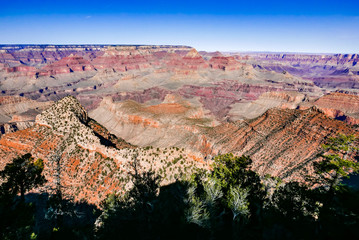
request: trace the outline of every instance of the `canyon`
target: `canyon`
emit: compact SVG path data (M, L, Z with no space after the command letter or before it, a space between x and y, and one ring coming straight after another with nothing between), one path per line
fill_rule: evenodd
M329 54L325 55L269 53L203 52L187 46L105 45L1 45L0 50L0 137L0 169L14 157L29 152L35 157L44 159L47 184L36 191L51 191L54 187L54 175L59 175L67 195L79 201L85 199L89 202L97 204L110 193L121 193L130 187L129 177L137 160L143 171L153 170L162 177L162 184L167 184L190 174L197 169L209 169L214 157L222 153L232 152L236 155L248 155L254 160L252 168L262 176L269 174L287 181L295 180L303 181L305 176L313 173L313 162L318 161L318 156L326 139L342 134L353 134L358 136L359 112L359 58L357 54ZM61 164L61 173L57 173L54 164Z

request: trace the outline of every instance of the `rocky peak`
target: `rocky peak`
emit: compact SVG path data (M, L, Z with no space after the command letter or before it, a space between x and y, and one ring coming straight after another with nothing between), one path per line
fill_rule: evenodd
M192 49L186 54L185 58L202 58L200 54L198 53L196 49Z
M73 146L72 142L73 143L81 146L87 149L94 149L100 144L100 140L95 135L93 132L86 124L89 121L87 112L81 105L77 99L71 96L67 96L54 104L48 109L36 117L36 124L47 126L51 128L55 134L66 136L67 139L73 139L71 143L67 144Z
M60 121L62 117L68 113L70 113L79 120L83 123L87 123L88 121L88 115L86 111L75 97L71 96L67 96L60 100L54 104L48 109L41 114L37 116L36 121L38 123L45 123L45 125L52 125L53 121L59 120Z

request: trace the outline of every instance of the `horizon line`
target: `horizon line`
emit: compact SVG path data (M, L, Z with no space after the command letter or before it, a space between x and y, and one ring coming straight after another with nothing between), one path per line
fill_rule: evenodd
M127 44L129 43L123 44L115 44L111 43L107 44L94 43L76 44L78 43L70 44L57 44L43 43L39 44L33 43L28 43L24 44L24 43L19 44L13 43L0 43L0 47L5 47L10 46L14 47L19 46L37 46L41 47L56 46L115 46L113 47L120 46L131 46L136 47L145 46L168 47L180 47L193 48L200 52L202 51L207 52L218 52L226 54L242 53L243 54L265 53L270 54L299 54L310 55L308 54L320 55L351 54L359 54L359 53L350 52L323 52L289 51L281 51L275 50L277 51L259 50L209 50L199 49L195 47L187 45L175 44Z

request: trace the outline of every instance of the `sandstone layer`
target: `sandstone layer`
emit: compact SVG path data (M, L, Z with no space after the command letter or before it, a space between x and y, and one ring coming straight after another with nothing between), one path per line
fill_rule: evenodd
M27 152L44 159L46 164L47 189L53 188L56 159L61 159L61 182L67 188L66 193L77 200L86 199L97 204L107 193L124 191L128 186L132 161L136 155L145 170L153 169L163 177L163 183L169 183L177 177L191 172L194 167L207 168L213 156L220 153L232 152L251 156L254 162L253 167L262 175L269 173L287 180L300 179L312 172L312 164L324 140L340 133L357 134L356 126L359 122L358 87L359 76L358 55L335 55L197 52L195 48L184 46L129 46L82 45L54 46L50 45L1 45L0 50L0 118L2 135L0 142L1 167L12 158Z

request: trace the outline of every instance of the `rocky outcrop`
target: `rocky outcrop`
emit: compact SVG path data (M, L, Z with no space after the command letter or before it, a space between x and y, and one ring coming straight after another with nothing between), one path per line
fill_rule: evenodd
M199 53L205 60L209 60L214 57L223 57L223 54L220 52L219 51L213 52L199 51Z
M305 92L310 92L311 86L307 86L306 83L295 83L289 84L285 82L276 82L270 85L264 84L245 84L227 80L223 82L219 82L210 86L205 87L193 86L185 86L178 91L181 96L188 97L200 97L200 100L204 107L206 109L210 110L220 121L228 117L233 117L241 120L245 114L248 118L255 117L262 113L251 112L253 110L245 105L250 105L265 104L263 98L267 95L263 95L262 99L256 102L255 101L264 93L280 91L292 91L294 96L299 89L309 89ZM244 107L242 113L235 112L230 109L237 109L241 105ZM273 105L263 106L266 109L277 106L272 104ZM289 102L286 100L281 100L277 102ZM305 96L302 94L298 94L298 96ZM297 99L298 104L301 100Z
M280 177L285 180L303 180L305 176L313 173L313 168L312 163L317 159L317 155L320 151L325 139L329 137L336 137L339 133L348 134L359 134L356 130L345 123L328 117L320 110L316 106L306 110L286 109L281 109L275 108L269 110L257 118L250 120L238 121L217 126L208 132L208 143L218 152L233 152L239 155L249 155L253 160L253 168L260 174L269 174Z
M140 171L146 171L151 169L162 176L162 184L167 184L184 175L189 174L198 167L207 168L207 164L201 160L197 154L184 149L174 148L155 149L151 147L143 148L138 148L112 135L103 127L88 117L87 113L75 98L67 97L55 103L48 109L37 116L35 124L31 127L4 135L0 140L0 170L13 158L19 155L30 152L34 157L44 159L45 167L45 176L48 182L41 190L51 193L57 184L61 182L64 196L72 198L77 201L84 200L90 203L98 204L110 193L123 193L132 185L129 173L134 172L133 163L136 159ZM58 174L60 179L54 179Z
M315 105L321 108L331 108L340 110L347 114L359 114L359 96L357 95L348 94L336 92L335 92L324 95L314 102Z
M47 76L61 74L66 74L73 72L90 71L94 70L94 68L90 62L82 57L76 56L71 54L71 55L51 64L47 65L41 69L41 71L37 73L39 77L40 76Z
M103 56L100 56L93 60L94 67L97 69L112 69L119 72L124 72L130 70L138 70L148 68L149 64L146 58L134 47L123 47L121 48L110 48L106 50Z
M348 94L336 92L330 93L325 95L314 102L314 105L321 109L329 116L346 122L350 124L359 124L359 96L357 95Z
M168 94L165 98L162 103L153 105L141 104L133 101L115 102L110 98L105 98L101 103L99 107L90 112L90 116L106 127L117 136L121 136L127 141L135 145L143 146L166 147L188 147L188 142L197 142L197 135L202 127L211 127L219 123L215 121L211 120L210 113L201 108L199 102L194 100L190 102L184 100L179 96ZM197 151L197 149L190 147L189 149Z
M188 117L189 111L193 111L193 105L181 105L175 103L178 99L171 103L167 102L171 95L166 97L164 103L148 106L130 101L114 103L111 99L106 99L102 102L100 107L90 113L95 118L102 124L110 129L118 136L123 136L125 140L140 146L152 145L156 147L181 147L199 152L206 158L220 153L233 152L239 155L249 155L253 160L253 168L262 175L269 174L280 177L286 180L303 180L306 175L313 173L312 163L317 159L317 155L321 150L321 146L326 138L336 136L340 133L349 134L358 134L355 129L343 122L329 117L320 109L316 107L311 107L305 110L296 110L297 106L306 101L306 97L302 94L294 92L275 92L261 95L260 101L271 101L277 108L268 109L259 109L265 112L255 119L244 120L220 124L206 120L207 112L196 110L198 114L193 114L193 118Z
M5 69L7 73L11 73L14 75L12 76L20 77L24 76L28 77L32 77L35 76L38 71L38 69L34 67L30 66L28 66L21 64L21 65L14 67L6 67Z
M208 64L197 51L196 49L191 49L182 59L182 61L177 61L182 64L182 68L196 69L207 68L208 66Z
M52 104L52 102L40 102L17 96L2 96L0 99L0 122L17 122L30 121L34 122L36 115L40 113Z
M209 62L209 66L214 69L220 69L224 71L240 70L239 69L244 65L235 60L235 58L230 56L224 57L226 56L215 56L211 58Z
M0 138L5 134L11 133L14 132L28 128L34 125L34 122L26 121L17 121L19 122L1 123L0 124Z
M248 119L252 119L257 117L261 115L269 109L272 108L293 109L298 108L301 104L309 102L305 94L299 93L295 91L276 91L274 92L266 92L260 95L259 98L253 101L244 101L231 105L231 109L228 115L231 120Z

